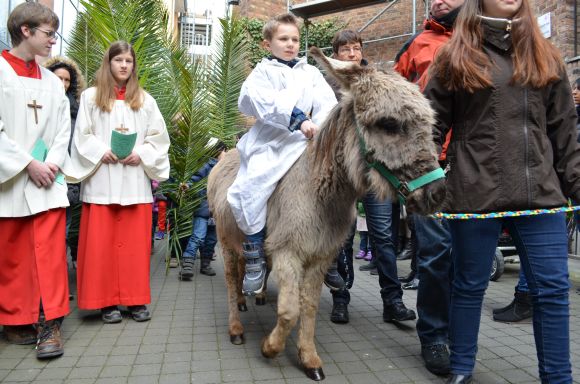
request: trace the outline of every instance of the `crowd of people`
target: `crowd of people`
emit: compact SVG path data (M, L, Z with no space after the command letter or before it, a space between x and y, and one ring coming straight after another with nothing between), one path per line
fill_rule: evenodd
M133 321L149 321L151 238L164 238L166 200L155 188L169 177L169 134L155 100L138 84L135 50L124 40L111 43L96 74L94 86L83 91L85 79L72 60L55 56L40 66L34 57L48 57L60 22L54 12L39 3L27 2L16 7L7 20L13 47L0 57L0 216L0 324L9 343L36 344L38 359L53 358L65 353L60 327L70 309L66 254L67 243L77 270L77 306L85 310L99 310L104 323L122 322L121 306L126 306ZM421 89L438 116L433 133L447 181L448 194L444 209L448 213L481 213L561 207L580 199L580 118L580 78L571 88L560 54L540 33L528 0L433 0L423 31L412 37L397 54L394 70ZM349 323L350 290L354 284L353 245L356 229L361 233L358 258L370 262L359 269L377 273L385 323L416 320L422 357L428 370L454 384L473 382L482 303L499 234L506 228L516 244L522 267L512 304L493 312L497 321L518 321L532 316L540 379L545 383L571 383L566 221L563 213L478 220L446 220L409 213L406 218L411 233L406 248L399 245L401 203L366 193L357 205L358 218L325 278L333 299L331 322ZM264 243L267 238L267 202L280 180L300 157L330 111L343 98L339 84L299 57L299 21L289 13L272 18L263 29L264 47L271 55L258 63L241 87L239 110L256 121L237 144L241 167L227 197L236 221L246 238L242 245L245 265L242 293L249 296L261 293L268 273ZM211 213L202 189L200 206L193 216L192 230L180 259L179 280L192 280L198 251L201 275L215 276L210 265L217 240ZM341 30L332 39L333 58L365 67L362 36L353 30ZM227 148L218 140L209 140L215 154L182 188L204 181ZM397 248L413 257L413 276L399 279L397 272ZM417 313L404 305L402 281L417 291Z

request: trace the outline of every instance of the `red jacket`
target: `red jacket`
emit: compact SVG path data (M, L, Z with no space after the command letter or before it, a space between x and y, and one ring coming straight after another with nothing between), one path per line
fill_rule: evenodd
M444 26L431 18L424 21L424 31L413 37L410 41L406 43L402 50L398 55L398 59L395 65L394 69L408 80L418 84L422 91L426 85L428 80L428 68L433 61L438 49L451 38L452 29ZM447 138L443 146L443 150L440 156L440 160L445 160L447 146L449 142L451 131L449 131Z

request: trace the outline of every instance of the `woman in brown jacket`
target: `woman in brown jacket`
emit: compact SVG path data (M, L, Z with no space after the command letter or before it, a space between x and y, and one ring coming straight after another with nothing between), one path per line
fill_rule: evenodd
M447 181L449 190L447 212L479 213L561 207L566 205L568 196L580 202L580 148L576 140L576 115L569 84L562 59L556 49L541 35L528 0L472 0L465 3L457 19L453 36L449 43L441 49L431 68L431 78L425 90L439 118L434 137L441 145L449 128L454 127L447 155L450 165ZM564 213L494 219L450 220L454 266L450 320L451 369L453 375L449 383L471 383L477 349L477 341L483 296L487 286L496 245L503 223L514 238L533 298L533 325L539 364L539 376L543 383L572 383L569 344L569 312L566 226Z

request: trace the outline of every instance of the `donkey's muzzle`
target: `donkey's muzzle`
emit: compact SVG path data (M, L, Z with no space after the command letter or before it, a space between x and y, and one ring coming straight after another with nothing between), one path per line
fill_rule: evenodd
M438 179L427 184L421 188L411 193L407 199L407 210L412 213L416 213L422 215L428 215L438 211L442 208L444 202L446 197L446 188L445 179Z

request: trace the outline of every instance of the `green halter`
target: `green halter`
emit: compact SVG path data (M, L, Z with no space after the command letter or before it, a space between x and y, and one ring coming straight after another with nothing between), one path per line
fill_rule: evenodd
M389 171L383 163L379 161L370 161L371 157L371 153L368 150L360 129L359 122L356 127L359 140L359 145L361 154L365 160L367 167L374 169L386 179L390 182L393 187L397 190L399 200L401 204L405 204L406 200L410 193L436 180L445 178L445 172L439 167L431 171L426 174L408 182L401 181Z

